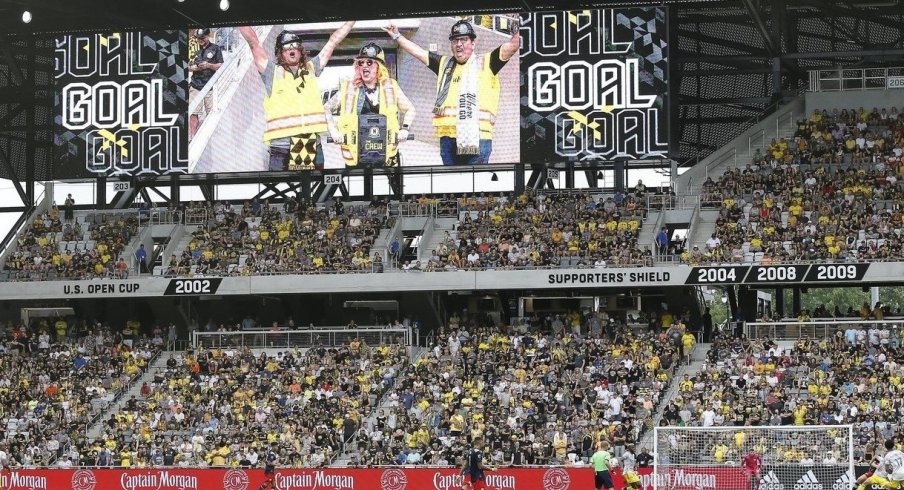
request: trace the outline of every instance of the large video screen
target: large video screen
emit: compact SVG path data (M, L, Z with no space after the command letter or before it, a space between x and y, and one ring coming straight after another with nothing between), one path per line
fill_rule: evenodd
M56 41L56 90L55 179L183 173L292 172L345 169L440 166L630 159L666 156L667 49L664 8L629 8L528 14L514 12L489 15L193 29L180 32L139 32L61 36Z

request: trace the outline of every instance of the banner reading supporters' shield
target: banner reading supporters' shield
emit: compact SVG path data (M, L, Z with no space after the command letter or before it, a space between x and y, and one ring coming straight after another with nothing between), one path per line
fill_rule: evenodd
M55 38L54 71L56 90L54 96L55 123L54 142L54 179L64 179L107 176L158 175L187 172L187 137L185 129L187 102L185 34L178 31L75 34Z
M626 159L662 158L667 156L667 134L668 46L666 31L666 10L662 8L626 8L620 9L531 13L522 16L521 85L522 155L530 155L530 161L555 162L565 160L586 161Z

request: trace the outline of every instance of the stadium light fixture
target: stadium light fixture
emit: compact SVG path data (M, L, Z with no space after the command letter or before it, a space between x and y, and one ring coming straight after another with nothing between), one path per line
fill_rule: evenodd
M220 0L219 6L220 10L225 11L226 11L230 8L230 4L229 0Z
M32 16L31 12L27 10L25 10L22 14L22 22L27 24L31 22L33 17Z

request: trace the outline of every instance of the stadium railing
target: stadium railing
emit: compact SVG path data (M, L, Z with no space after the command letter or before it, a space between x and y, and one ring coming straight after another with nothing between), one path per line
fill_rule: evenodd
M795 340L803 338L825 338L830 337L838 331L843 331L849 328L865 329L869 330L872 326L888 328L893 325L898 326L904 324L904 320L900 319L878 320L862 320L855 318L843 318L832 320L791 321L769 322L745 322L743 330L749 339L759 339L767 336L774 340Z
M369 345L390 344L401 338L408 347L418 340L418 333L406 328L379 326L358 326L352 329L345 327L321 327L314 329L267 331L263 330L222 332L192 332L192 345L196 348L200 347L213 348L247 347L254 348L302 348L347 345L356 338Z
M646 196L646 210L691 210L698 206L700 197L698 194L681 194L677 195L665 194L655 194Z
M904 76L904 67L866 68L837 67L839 68L813 70L809 71L809 92L829 92L851 90L886 90L888 86L888 78Z

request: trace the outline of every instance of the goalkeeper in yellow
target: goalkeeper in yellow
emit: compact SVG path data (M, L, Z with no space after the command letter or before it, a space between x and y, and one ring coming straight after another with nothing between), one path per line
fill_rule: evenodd
M887 440L885 443L886 454L882 457L875 471L857 487L857 490L865 490L872 485L877 485L887 490L904 490L904 452L896 449L895 444L893 440Z

